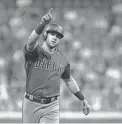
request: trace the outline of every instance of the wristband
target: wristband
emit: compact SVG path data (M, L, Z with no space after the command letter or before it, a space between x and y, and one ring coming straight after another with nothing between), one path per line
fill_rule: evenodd
M86 99L85 98L81 92L79 91L74 94L78 99L82 100Z
M39 35L44 31L42 30L46 27L40 22L35 29L35 32Z

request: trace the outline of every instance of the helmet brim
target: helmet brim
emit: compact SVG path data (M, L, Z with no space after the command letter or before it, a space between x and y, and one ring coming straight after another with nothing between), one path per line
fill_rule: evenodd
M54 30L48 30L47 33L49 33L53 32L58 33L61 37L61 39L65 36L59 32L58 32Z

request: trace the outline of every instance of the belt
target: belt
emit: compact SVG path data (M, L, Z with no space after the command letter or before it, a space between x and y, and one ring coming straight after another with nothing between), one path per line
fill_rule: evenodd
M32 95L26 94L25 93L25 98L29 99L31 101L37 102L43 104L47 104L52 102L56 100L57 100L58 96L51 97L47 98L38 98Z

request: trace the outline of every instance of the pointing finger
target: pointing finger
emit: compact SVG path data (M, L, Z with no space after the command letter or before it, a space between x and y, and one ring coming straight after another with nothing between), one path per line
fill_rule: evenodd
M52 13L53 9L52 7L49 11L50 15Z

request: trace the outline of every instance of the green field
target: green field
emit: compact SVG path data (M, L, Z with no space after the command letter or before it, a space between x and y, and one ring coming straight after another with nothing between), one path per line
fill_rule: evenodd
M69 112L64 112L60 114L60 123L95 123L93 124L98 123L122 123L122 113L114 112L110 113L112 112L105 112L101 113L95 112L97 113L91 113L90 115L86 116L79 112L75 113ZM0 113L0 123L22 123L21 113L19 112L4 112Z

